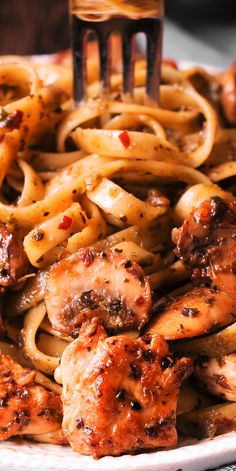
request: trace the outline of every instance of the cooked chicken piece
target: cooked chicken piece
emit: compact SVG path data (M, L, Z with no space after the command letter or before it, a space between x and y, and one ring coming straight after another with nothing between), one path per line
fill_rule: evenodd
M194 210L184 222L178 233L176 253L187 269L191 270L194 279L210 279L213 284L219 289L235 297L236 287L236 201L227 203L218 197L212 197L211 199L203 202Z
M46 287L45 300L49 319L55 329L64 334L76 337L81 324L88 319L98 316L107 331L114 333L121 330L136 328L140 329L148 320L151 307L151 290L142 270L138 264L124 257L120 251L109 251L96 253L87 248L76 253L53 266L49 274Z
M187 358L176 359L168 353L168 346L161 336L157 335L134 339L123 336L108 337L96 317L91 322L83 325L80 331L79 337L66 348L62 356L61 367L63 390L62 398L64 407L63 430L73 449L81 453L98 457L109 455L115 456L125 453L161 447L167 447L175 445L177 440L177 434L175 426L176 418L176 405L178 397L180 384L192 372L192 361Z
M5 440L12 436L27 434L37 434L53 432L59 428L62 420L62 406L60 397L35 383L35 371L23 368L8 355L0 354L0 440Z
M236 300L227 294L216 290L212 288L201 287L196 288L174 298L166 298L165 302L154 305L153 312L154 317L147 329L147 333L152 334L160 334L167 340L174 340L193 337L200 335L206 334L219 328L234 322L236 319Z
M221 87L220 100L223 111L224 116L228 124L235 128L236 124L236 62L229 69L218 76L218 82L220 83Z
M13 285L17 283L18 279L22 277L27 274L29 266L29 262L27 257L24 251L22 242L18 238L14 233L9 231L6 225L0 223L0 287L8 287Z
M210 358L204 357L199 360L196 366L195 371L195 376L204 386L211 394L221 397L229 401L236 401L236 353L231 353L233 354L226 355L220 358Z

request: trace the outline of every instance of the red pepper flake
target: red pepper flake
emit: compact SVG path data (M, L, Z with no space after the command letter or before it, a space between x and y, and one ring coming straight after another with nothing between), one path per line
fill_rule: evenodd
M10 128L11 129L19 129L20 126L24 115L23 111L19 110L14 110L11 114L10 113L6 119L6 126Z
M59 224L58 229L65 230L66 230L70 228L72 224L72 218L71 218L67 216L65 214L62 218L60 223Z
M125 131L121 133L120 132L119 136L118 136L121 142L126 149L131 145L129 144L131 144L129 135L127 131Z
M145 300L143 296L138 296L135 300L134 302L136 304L134 305L141 306L144 304Z
M88 248L87 248L80 252L79 257L85 266L86 267L88 267L93 263L94 259L94 253Z
M163 60L163 64L169 66L174 67L172 68L178 69L177 63L172 59L168 58L164 58Z

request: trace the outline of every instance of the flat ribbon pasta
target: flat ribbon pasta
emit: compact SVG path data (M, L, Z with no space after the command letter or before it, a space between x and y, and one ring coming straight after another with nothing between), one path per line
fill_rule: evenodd
M12 62L0 62L0 105L3 106L9 102L13 102L24 97L28 95L32 95L38 92L42 85L42 83L37 73L36 69L34 65L28 61L15 62L12 58Z
M44 261L43 256L53 248L68 238L73 233L79 231L84 228L87 220L86 214L81 206L78 202L74 202L68 209L39 225L30 232L24 239L24 245L25 251L32 265L38 267L44 267Z
M23 336L24 346L24 350L27 355L36 368L48 374L52 374L59 364L60 357L56 357L45 354L38 349L36 345L36 341L35 337L37 332L37 330L46 314L46 308L44 303L40 303L37 307L33 308L29 311L25 317L24 322Z
M22 190L21 195L17 202L18 207L23 207L28 206L36 201L42 200L44 196L44 190L45 192L44 186L39 176L28 163L23 160L18 159L18 164L22 171L24 175L24 185Z
M236 161L228 161L228 162L220 164L211 168L207 173L210 179L214 182L218 182L227 178L235 176L236 178Z
M2 141L0 138L0 188L11 164L15 158L20 145L20 135L18 130L15 130L11 132L4 135L3 134Z
M119 227L122 222L129 225L143 226L145 225L154 219L162 215L166 210L164 207L156 208L136 198L131 194L127 193L114 183L103 177L93 191L87 192L87 197L99 206L105 214L108 220Z

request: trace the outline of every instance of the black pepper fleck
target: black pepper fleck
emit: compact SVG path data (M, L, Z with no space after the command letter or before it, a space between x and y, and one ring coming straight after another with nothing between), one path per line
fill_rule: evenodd
M132 261L131 260L127 260L124 265L125 268L128 269L126 268L131 268L132 266Z
M142 356L144 361L149 362L150 362L154 361L156 357L155 352L154 352L150 349L145 349L143 352Z
M116 395L116 399L119 401L123 401L125 398L125 396L126 394L124 389L121 389L121 391L120 389Z
M1 268L3 269L0 269L0 276L3 277L7 277L9 274L9 270L5 268Z
M33 239L36 241L40 241L44 238L45 232L40 229L35 229L35 231L33 233Z
M137 401L135 400L133 401L131 401L130 404L131 409L136 411L140 411L142 408L141 404Z
M4 398L0 400L0 407L3 408L7 407L7 400L8 399Z
M197 308L188 308L186 307L181 310L181 315L184 315L182 316L192 318L197 317L197 316L199 313L199 309Z
M83 417L79 417L76 421L76 428L79 429L84 427L84 422L82 418Z
M174 365L175 361L175 359L173 357L169 356L162 358L161 366L163 370L164 369L170 368Z

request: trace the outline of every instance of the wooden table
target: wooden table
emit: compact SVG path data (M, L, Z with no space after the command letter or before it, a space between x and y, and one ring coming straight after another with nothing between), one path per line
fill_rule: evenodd
M0 54L33 54L50 53L62 50L68 48L70 42L69 37L68 4L67 0L0 0Z

